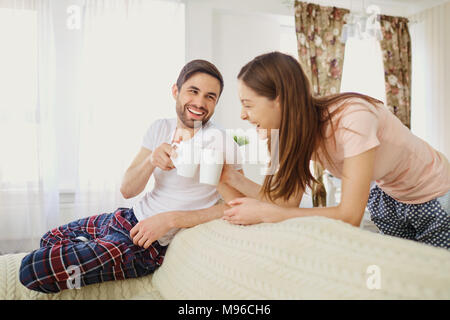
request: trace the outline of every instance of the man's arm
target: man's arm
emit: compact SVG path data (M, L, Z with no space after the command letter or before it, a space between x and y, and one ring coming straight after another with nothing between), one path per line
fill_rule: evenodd
M184 211L172 211L160 213L149 217L139 222L129 231L134 244L146 249L155 241L159 239L172 229L175 228L188 228L220 218L223 216L224 211L230 208L227 204L221 203L208 208L196 210Z
M172 218L170 223L172 228L188 228L211 221L222 217L225 210L231 208L226 203L236 198L244 196L238 191L225 183L220 182L217 188L218 191L221 195L225 203L219 203L211 207L203 209L197 210L171 212ZM242 169L237 171L243 175L244 173Z
M141 146L141 150L135 158L130 166L125 173L122 182L120 190L125 199L132 198L136 196L142 192L145 188L155 167L151 162L151 157L152 151Z
M231 207L224 203L219 203L211 207L203 209L186 211L177 211L172 213L171 226L173 228L188 228L214 220L222 217L225 210Z
M145 219L140 222L129 231L134 244L142 247L147 248L155 241L167 233L170 229L177 228L188 228L214 220L223 217L224 211L231 208L225 203L219 203L209 208L196 210L182 211L172 211L160 213ZM236 198L244 196L240 192L221 181L217 188L226 203ZM243 175L243 170L238 171Z
M120 190L122 194L126 199L135 197L142 192L145 188L151 175L156 167L166 171L172 170L174 166L170 158L170 156L173 151L173 147L167 143L163 143L153 151L142 147L139 153L135 158L130 166L125 173Z

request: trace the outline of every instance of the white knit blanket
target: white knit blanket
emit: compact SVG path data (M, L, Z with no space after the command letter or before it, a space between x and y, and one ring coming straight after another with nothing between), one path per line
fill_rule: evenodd
M319 217L290 219L276 224L263 224L251 226L235 226L219 219L203 225L181 231L175 238L168 249L163 266L153 275L153 284L164 298L175 299L450 299L450 252L444 249L437 248L411 241L365 231L340 221ZM380 288L376 290L377 284L377 274L380 280Z
M52 295L40 294L27 289L18 282L18 270L23 254L0 256L0 299L218 299L450 299L450 251L406 240L378 234L356 228L339 221L317 217L291 219L277 224L263 224L251 226L236 226L222 220L217 220L181 231L176 235L168 249L163 265L151 276L92 285L76 290L68 290Z

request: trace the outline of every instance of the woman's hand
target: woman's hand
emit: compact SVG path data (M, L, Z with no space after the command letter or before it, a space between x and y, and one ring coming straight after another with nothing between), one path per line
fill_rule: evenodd
M283 208L279 207L276 205L251 198L236 198L227 204L233 208L224 211L223 219L233 224L248 225L269 222L273 223L284 220L283 215Z
M175 212L165 212L150 217L143 220L139 222L130 230L130 235L135 245L142 247L146 249L155 241L159 239L172 229L173 225L173 221Z

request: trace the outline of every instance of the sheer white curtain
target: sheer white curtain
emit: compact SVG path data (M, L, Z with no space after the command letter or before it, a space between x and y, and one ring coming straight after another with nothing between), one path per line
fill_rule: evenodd
M411 131L426 141L450 158L450 1L443 4L424 11L410 18L410 30L412 46L412 84Z
M171 88L185 62L184 23L184 4L173 1L98 1L86 1L83 20L83 41L78 109L79 133L79 158L73 160L79 162L78 182L75 200L75 210L73 219L104 212L111 212L118 207L130 207L138 198L125 200L120 193L120 186L123 175L140 148L143 135L150 124L158 118L175 117L175 103L171 95Z
M59 196L57 188L55 136L55 116L54 91L55 77L53 25L51 15L51 2L46 0L32 1L0 0L0 91L0 242L0 253L27 251L39 246L39 239L45 231L59 224Z

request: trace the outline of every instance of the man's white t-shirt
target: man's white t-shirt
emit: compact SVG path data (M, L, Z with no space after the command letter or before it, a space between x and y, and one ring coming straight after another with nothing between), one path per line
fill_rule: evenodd
M155 168L153 174L155 181L154 188L143 196L133 207L134 214L139 222L153 215L164 212L182 210L195 210L207 208L215 205L220 198L215 186L199 183L199 169L194 177L190 178L177 175L177 168L167 171L162 170L159 168ZM210 121L208 121L192 138L192 142L204 148L212 148L224 152L224 163L233 164L236 170L242 169L242 159L238 146L234 140L226 134L224 130ZM143 138L142 146L150 150L154 150L163 143L171 144L176 130L177 121L176 117L171 119L160 119L154 122L148 129ZM157 241L162 245L168 245L176 233L180 229L173 229Z

